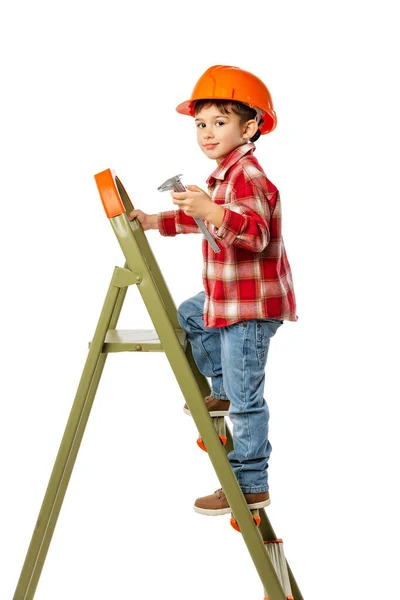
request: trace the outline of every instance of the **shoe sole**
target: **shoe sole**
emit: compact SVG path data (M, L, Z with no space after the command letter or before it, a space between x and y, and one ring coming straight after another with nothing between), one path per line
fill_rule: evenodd
M208 516L218 516L226 514L233 512L230 507L222 509L206 509L198 507L194 505L195 512ZM248 504L248 508L251 510L263 508L270 505L270 498L268 500L256 503Z
M209 411L210 416L213 417L224 417L229 416L229 411L227 410L225 411L221 410L219 411ZM189 409L184 407L183 410L186 415L191 416L191 413Z

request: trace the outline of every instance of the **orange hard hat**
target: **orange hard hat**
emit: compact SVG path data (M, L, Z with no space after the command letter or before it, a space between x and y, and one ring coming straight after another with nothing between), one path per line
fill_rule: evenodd
M263 120L260 129L261 134L265 134L270 132L276 127L277 119L273 106L271 97L268 89L264 83L257 77L253 74L249 72L234 66L217 65L211 67L205 71L196 84L194 88L190 99L178 105L176 109L179 113L194 116L194 101L207 99L214 100L230 100L246 104L255 109Z

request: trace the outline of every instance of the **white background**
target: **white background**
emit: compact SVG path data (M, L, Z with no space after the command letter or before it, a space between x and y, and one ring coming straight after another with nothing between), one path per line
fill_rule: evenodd
M158 184L176 173L184 173L184 182L203 186L214 166L197 147L193 120L175 113L175 105L188 98L198 77L212 64L231 64L250 70L264 80L271 91L279 123L275 132L258 140L256 155L282 195L284 236L296 286L299 322L286 323L272 342L268 364L266 396L271 410L270 517L276 533L284 539L286 553L305 600L400 598L398 583L399 496L398 485L398 367L399 311L398 258L399 146L398 29L394 2L385 1L189 2L104 2L10 2L3 2L0 17L1 73L1 390L0 599L12 599L26 552L114 266L123 266L123 257L101 205L92 175L109 167L116 170L136 206L152 214L173 207L169 195L157 192ZM197 448L195 425L182 412L183 398L163 354L117 354L109 357L35 597L39 600L89 600L172 597L176 599L262 598L262 586L240 535L229 526L229 517L207 518L192 512L193 500L220 487L207 456ZM200 235L164 239L153 230L147 234L176 304L201 290ZM118 325L123 328L151 327L138 292L131 289Z

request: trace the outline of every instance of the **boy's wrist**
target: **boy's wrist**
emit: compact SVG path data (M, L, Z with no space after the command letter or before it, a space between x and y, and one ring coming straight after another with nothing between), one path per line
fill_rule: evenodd
M219 228L222 224L224 217L225 213L225 209L222 207L218 205L213 203L213 205L210 211L206 217L206 220L213 224L215 226Z

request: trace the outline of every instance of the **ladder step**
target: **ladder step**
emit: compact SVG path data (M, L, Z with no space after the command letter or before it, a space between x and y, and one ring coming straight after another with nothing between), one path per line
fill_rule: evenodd
M102 353L123 352L164 352L159 338L155 330L137 330L109 329L106 335L104 344L102 349ZM184 345L186 337L185 332L181 329L175 329L177 336L182 346Z
M274 540L264 541L264 544L282 587L287 599L288 600L294 600L292 593L287 563L285 558L282 539L276 539ZM268 597L266 593L266 600L268 600Z
M223 417L211 417L214 428L218 434L222 445L226 446L227 442L227 438L225 418ZM197 440L197 444L203 451L208 452L202 439L200 435Z
M259 510L257 509L251 509L251 513L253 517L254 524L255 524L257 528L259 526L261 522L261 518L259 514ZM230 520L230 524L236 531L240 532L240 528L238 524L236 519L232 513L231 519Z

